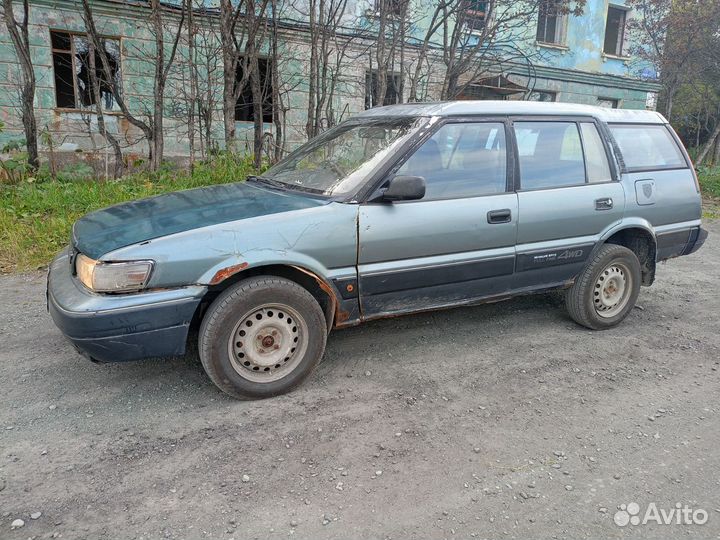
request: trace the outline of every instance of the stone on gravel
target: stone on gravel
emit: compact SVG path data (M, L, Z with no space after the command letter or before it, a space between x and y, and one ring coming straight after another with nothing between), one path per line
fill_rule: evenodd
M245 473L242 477L242 482L246 483L250 481L250 477L246 474Z
M22 528L25 524L25 522L21 519L15 519L11 524L11 529L15 529Z
M42 513L38 511L39 512L34 512L30 514L31 519L35 520L39 519L42 515Z

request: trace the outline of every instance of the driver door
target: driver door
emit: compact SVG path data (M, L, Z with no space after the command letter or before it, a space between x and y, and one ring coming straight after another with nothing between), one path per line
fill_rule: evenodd
M445 123L390 175L422 176L426 182L426 195L417 201L369 202L361 205L359 216L359 239L358 270L361 308L364 318L368 318L472 302L477 299L502 294L510 289L514 273L518 207L517 194L508 190L507 124L503 119L456 121ZM381 190L369 199L378 200Z

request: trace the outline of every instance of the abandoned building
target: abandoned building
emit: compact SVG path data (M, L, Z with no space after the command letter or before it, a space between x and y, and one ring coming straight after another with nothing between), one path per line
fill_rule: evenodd
M588 0L581 15L552 9L555 0L541 0L536 13L514 34L505 39L512 56L487 67L483 75L464 82L456 99L518 99L571 102L623 108L653 108L658 86L654 71L632 56L633 45L628 23L634 15L622 0ZM98 132L95 99L89 83L91 62L80 0L30 0L30 28L31 54L37 78L36 114L43 150L51 140L53 151L78 154L108 151ZM408 100L415 60L434 5L431 0L410 0L403 61L388 67L386 94L379 97L372 30L377 13L375 0L347 0L335 37L344 54L333 67L338 73L330 100L333 118L323 118L325 124L334 124L367 107ZM289 149L307 139L309 35L306 10L294 3L278 16L276 27L280 49L273 57L266 45L258 61L263 89L281 84L281 92L264 91L263 118L268 136L273 137L273 110L282 108L285 142ZM152 106L154 41L145 0L91 0L97 27L103 37L113 76L120 81L125 102L140 117ZM224 146L222 106L222 57L217 26L219 0L193 0L195 25L193 36L193 65L199 74L195 100L197 138L201 153ZM165 94L165 156L178 158L188 154L188 35L182 34ZM19 67L4 21L0 28L0 120L4 123L0 144L23 137L18 106ZM142 134L123 117L111 92L100 82L100 98L106 125L121 140L125 154L141 158L147 151ZM430 40L431 53L422 76L416 82L416 99L426 101L440 98L444 69L441 43ZM247 145L252 137L253 118L252 93L247 87L241 94L234 112L239 141ZM461 0L470 35L489 24L489 1ZM163 16L169 35L181 19L181 0L165 0ZM273 103L273 95L282 96L282 103ZM273 81L273 73L279 73L282 81Z

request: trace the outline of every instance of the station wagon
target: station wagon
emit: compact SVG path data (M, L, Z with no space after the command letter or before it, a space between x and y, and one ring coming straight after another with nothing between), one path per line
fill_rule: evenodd
M699 250L708 234L701 227L701 198L695 171L682 144L665 119L657 112L603 109L584 105L499 101L458 102L395 105L368 110L311 140L264 173L241 182L166 194L93 212L74 223L70 245L52 262L48 277L48 308L56 324L78 350L97 362L110 362L183 354L196 328L200 359L210 379L222 390L237 398L263 398L287 392L309 376L321 359L330 330L395 315L498 300L540 291L563 290L570 318L593 331L609 329L621 322L634 307L641 286L653 284L657 262Z

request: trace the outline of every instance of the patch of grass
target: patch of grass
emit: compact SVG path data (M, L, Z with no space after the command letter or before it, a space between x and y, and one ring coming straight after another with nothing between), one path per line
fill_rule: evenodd
M210 161L197 164L192 174L167 167L156 173L134 174L115 181L100 181L89 178L77 178L70 181L53 181L46 180L16 185L0 185L0 272L25 271L45 267L56 253L68 244L72 225L78 218L91 211L122 202L174 191L243 180L255 172L249 159L228 154L221 154Z
M155 174L139 173L114 181L99 181L95 179L80 177L76 174L58 175L63 181L53 182L46 180L16 185L0 185L0 272L26 271L45 267L56 253L69 242L71 226L78 218L91 211L122 202L179 190L244 180L250 174L255 172L249 159L229 154L222 154L209 161L197 164L192 174L167 167ZM704 198L703 216L712 219L720 217L720 167L700 169L699 178Z
M703 218L712 219L716 219L720 218L720 167L715 167L711 168L701 168L698 173L698 177L703 197Z
M720 198L720 166L716 167L710 168L701 168L698 174L698 178L701 186L701 190L704 195L708 195L716 198Z

